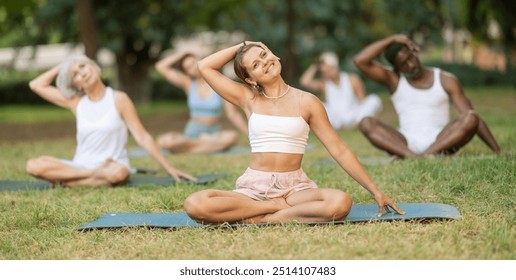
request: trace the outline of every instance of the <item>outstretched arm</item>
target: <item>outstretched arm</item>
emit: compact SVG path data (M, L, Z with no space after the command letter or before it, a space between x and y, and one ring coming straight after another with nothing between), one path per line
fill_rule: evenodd
M171 67L180 60L184 56L188 53L186 52L177 52L158 61L155 65L156 70L170 83L175 86L182 89L183 91L188 92L191 82L191 78L187 75L178 70Z
M464 93L463 88L460 82L456 77L456 76L450 73L442 71L440 76L443 87L449 95L452 102L460 114L464 114L470 110L474 110L472 105L470 101ZM477 134L488 147L497 154L501 152L501 150L487 125L477 113L477 115L479 122Z
M192 181L196 181L196 178L189 174L177 169L173 168L161 154L157 145L152 137L143 126L138 116L133 103L125 93L121 92L116 92L115 99L117 108L122 118L127 125L129 130L135 139L135 141L149 153L166 171L172 177L178 182L182 177Z
M397 43L405 44L410 50L418 51L418 48L413 41L406 36L401 34L396 34L374 42L365 47L365 48L354 57L354 63L361 72L368 78L387 87L391 93L394 91L398 83L399 77L390 67L387 67L375 61L375 59L385 51L390 44Z
M30 89L41 97L49 102L61 107L72 110L75 113L75 108L78 101L78 97L67 98L62 95L58 88L52 85L52 83L57 76L61 68L61 64L48 70L29 82Z
M305 71L302 75L300 79L300 84L304 87L312 91L315 91L321 93L325 93L325 86L324 81L323 81L319 79L315 79L315 74L317 73L318 69L317 65L315 64L311 64Z
M329 121L323 105L316 97L311 95L303 101L303 106L310 109L310 114L309 123L312 130L328 151L332 156L347 173L371 194L378 204L378 213L380 217L384 209L388 212L390 207L400 214L406 213L399 209L397 205L388 197L384 194L379 189L367 173L352 150L344 143L332 127Z

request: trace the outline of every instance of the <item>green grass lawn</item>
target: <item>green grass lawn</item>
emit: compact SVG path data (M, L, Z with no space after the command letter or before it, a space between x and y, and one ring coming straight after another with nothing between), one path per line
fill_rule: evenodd
M516 127L515 122L516 88L478 88L466 90L475 107L487 123L505 154L495 157L477 136L457 157L398 161L385 165L364 165L381 190L398 202L435 202L452 204L460 210L463 218L455 221L362 223L333 226L307 226L295 224L281 226L207 229L189 228L176 230L144 229L101 230L77 233L76 228L95 219L108 212L181 212L183 200L191 193L204 187L183 184L167 187L146 186L137 188L104 188L82 187L41 191L0 192L0 259L7 260L133 259L212 260L258 259L303 260L315 259L354 260L393 259L406 260L421 259L426 260L445 259L516 260L516 161ZM0 179L34 180L24 172L25 161L34 156L46 154L64 158L72 158L75 143L73 139L30 141L13 144L0 143ZM194 174L211 173L227 173L229 177L217 181L207 187L231 190L236 179L247 167L249 155L172 155L167 157L173 165ZM309 141L315 147L306 153L302 169L320 186L342 189L350 194L356 203L374 203L367 192L336 166L314 164L319 160L329 158L329 154L312 134ZM71 113L59 109L19 107L12 110L4 106L0 114L0 122L29 122L58 119ZM384 156L381 152L373 148L357 130L340 131L343 139L359 157ZM132 166L159 169L157 163L148 158L131 158ZM385 107L382 115L395 125L390 103L383 93ZM153 105L138 109L144 114L155 112L154 107L166 110L164 105ZM39 110L45 110L38 116L34 116ZM240 143L248 143L243 136Z

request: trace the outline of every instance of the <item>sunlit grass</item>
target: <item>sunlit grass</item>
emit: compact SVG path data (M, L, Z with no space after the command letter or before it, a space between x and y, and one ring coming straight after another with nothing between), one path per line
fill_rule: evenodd
M130 229L77 232L76 228L109 212L183 212L182 203L189 194L207 187L231 190L236 179L247 167L249 155L170 155L166 158L175 166L195 174L214 173L225 173L229 176L208 186L179 185L167 187L145 186L137 188L103 188L79 187L72 189L60 188L44 191L0 192L0 259L153 259L283 259L287 260L320 259L366 260L373 259L429 260L442 259L446 260L465 259L516 260L516 163L514 159L516 132L514 117L516 89L468 89L473 105L488 124L505 154L496 157L477 137L456 157L398 161L385 165L365 165L366 169L381 189L397 202L435 202L452 204L460 210L463 219L453 221L364 223L333 226L309 226L294 224L281 226L207 229L199 228L188 228L171 231L160 229ZM47 154L70 159L74 151L74 138L28 142L5 145L0 142L0 179L34 180L25 173L25 160L38 155ZM369 194L335 165L318 165L317 160L328 159L329 154L312 134L309 141L314 148L305 154L303 169L319 186L342 189L351 195L356 203L373 203ZM381 157L385 155L371 146L357 130L347 130L339 132L344 141L361 157ZM149 158L131 158L131 165L161 170L159 175L165 175L156 162ZM15 121L14 115L27 116L34 112L22 106L4 113L10 123ZM140 110L143 115L171 110L167 103L150 105ZM63 114L49 108L48 115ZM386 106L385 116L392 114L391 107ZM239 143L248 143L243 135Z

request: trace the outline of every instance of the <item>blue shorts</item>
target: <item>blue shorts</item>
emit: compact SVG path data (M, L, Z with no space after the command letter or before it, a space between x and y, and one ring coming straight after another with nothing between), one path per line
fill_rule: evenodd
M190 120L187 124L184 130L184 133L185 137L194 139L198 138L202 134L213 134L217 133L221 130L221 126L219 124L211 125L201 123Z

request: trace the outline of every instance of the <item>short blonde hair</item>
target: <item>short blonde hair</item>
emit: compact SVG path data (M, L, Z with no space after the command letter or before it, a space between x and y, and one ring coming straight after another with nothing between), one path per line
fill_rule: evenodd
M323 63L327 65L332 66L338 67L339 65L339 60L337 54L333 52L323 52L319 57L319 63Z
M56 85L60 91L62 95L67 98L71 98L75 95L80 95L83 93L72 85L72 76L70 72L70 67L74 64L80 62L84 62L93 65L100 77L101 71L99 66L91 59L84 55L71 55L65 59L61 66L60 70L56 79Z

